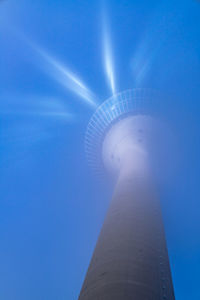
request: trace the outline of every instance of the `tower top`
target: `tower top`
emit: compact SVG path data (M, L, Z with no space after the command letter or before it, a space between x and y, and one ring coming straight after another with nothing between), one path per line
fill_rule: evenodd
M86 131L85 142L86 153L89 164L97 173L102 173L102 151L104 140L108 132L115 124L129 116L136 116L140 115L151 116L155 113L155 104L157 103L158 95L154 90L146 89L132 89L117 94L111 97L101 104L97 109L90 120Z

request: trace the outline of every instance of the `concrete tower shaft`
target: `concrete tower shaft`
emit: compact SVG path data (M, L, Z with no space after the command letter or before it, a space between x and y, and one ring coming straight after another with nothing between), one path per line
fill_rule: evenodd
M141 176L137 172L133 171L131 173L122 175L116 186L111 204L98 240L80 295L79 300L92 300L96 299L101 300L171 300L175 299L174 297L173 288L166 245L158 196L154 188L149 174Z
M135 111L134 102L144 101L144 91L128 91L112 98L97 110L90 123L86 138L88 153L92 155L92 164L96 158L101 157L107 170L117 176L113 197L99 237L80 293L79 300L175 300L169 262L158 194L154 180L152 157L157 155L158 144L162 142L162 135L160 123L154 118L140 110L138 105ZM107 126L102 126L103 120L107 120ZM100 157L96 154L100 149ZM95 129L93 135L91 128Z

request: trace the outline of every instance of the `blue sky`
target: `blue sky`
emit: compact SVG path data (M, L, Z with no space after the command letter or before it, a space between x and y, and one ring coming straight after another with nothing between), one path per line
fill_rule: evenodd
M117 91L138 87L158 88L165 96L162 100L165 108L166 116L176 135L179 146L176 175L162 191L162 205L175 290L177 300L200 300L199 278L200 256L200 191L199 187L200 169L200 141L199 137L200 125L200 2L190 0L180 1L174 0L162 1L134 0L115 0L105 1L104 6L100 1L62 0L5 0L0 3L0 34L1 38L0 57L1 66L0 71L0 144L1 169L0 192L0 300L26 300L77 299L83 280L111 195L111 189L102 187L93 176L87 165L84 152L84 135L87 124L94 110L90 103L69 89L70 85L68 78L63 84L63 76L59 77L54 66L37 49L42 50L83 81L90 91L96 95L94 103L101 103L112 94L105 72L102 39L102 10L106 7L112 48L115 84Z

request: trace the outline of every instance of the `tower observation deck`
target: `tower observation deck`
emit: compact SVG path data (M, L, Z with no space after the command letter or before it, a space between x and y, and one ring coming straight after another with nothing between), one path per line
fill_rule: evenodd
M106 168L108 173L115 177L115 186L111 203L95 248L78 300L175 300L168 255L162 218L159 195L154 173L154 164L161 148L157 145L162 142L163 135L162 126L154 114L154 106L156 93L146 90L130 90L116 95L104 102L96 111L90 121L86 135L86 151L90 165L98 172L103 174L102 165Z

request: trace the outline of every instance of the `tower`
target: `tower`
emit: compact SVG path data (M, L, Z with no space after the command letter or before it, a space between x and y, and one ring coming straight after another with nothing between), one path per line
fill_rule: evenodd
M155 163L159 164L161 147L163 142L163 132L162 125L153 115L153 103L157 94L147 90L137 89L123 92L112 97L103 103L93 115L88 126L86 136L86 147L89 163L99 172L102 163L110 174L115 178L115 186L112 200L99 237L79 296L79 300L174 300L174 294L164 230L154 169Z

